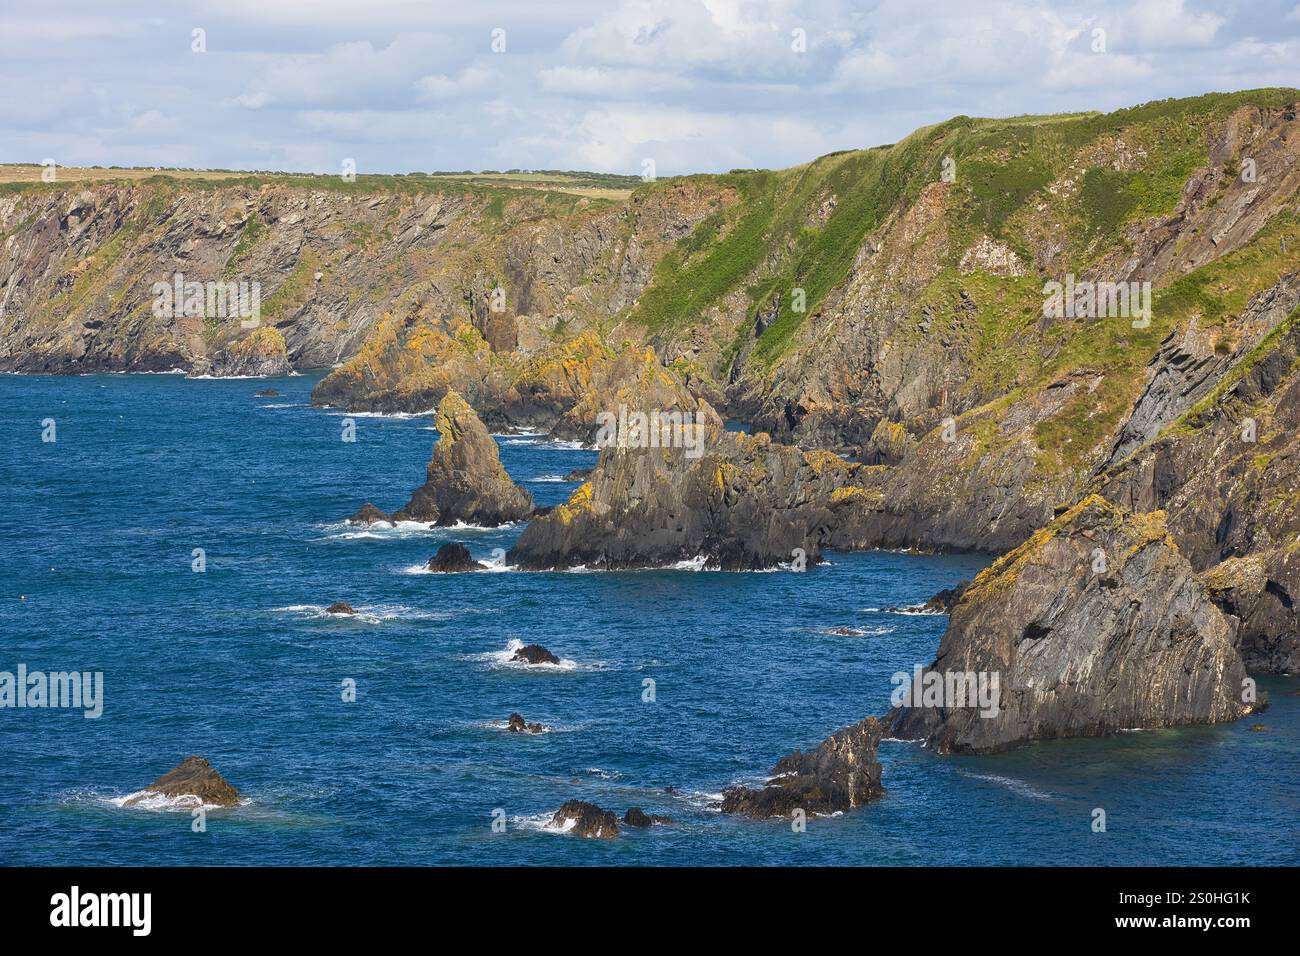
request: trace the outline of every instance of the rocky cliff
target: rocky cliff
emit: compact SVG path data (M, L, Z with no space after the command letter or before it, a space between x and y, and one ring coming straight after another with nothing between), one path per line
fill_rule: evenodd
M957 602L934 663L901 690L906 696L888 718L889 732L898 737L922 739L942 752L990 752L1044 739L1102 735L1127 730L1235 720L1256 707L1237 644L1237 620L1222 614L1172 540L1161 513L1127 514L1098 496L1090 496L980 574Z

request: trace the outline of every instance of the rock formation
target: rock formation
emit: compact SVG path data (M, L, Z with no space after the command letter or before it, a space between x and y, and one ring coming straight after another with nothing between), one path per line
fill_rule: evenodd
M486 565L474 560L465 545L460 543L446 543L439 547L438 551L428 562L426 567L429 571L441 573L459 573L485 569Z
M530 665L545 664L557 665L562 663L558 657L541 645L532 644L523 646L515 652L511 660L516 663L525 663Z
M554 815L550 825L585 838L601 838L610 839L618 836L618 819L612 811L604 810L590 803L578 800L568 800Z
M522 715L518 713L511 713L508 718L506 729L510 732L517 733L530 733L534 734L543 733L546 729L541 723L528 723Z
M1162 512L1128 515L1098 496L1090 496L977 576L955 607L935 661L921 677L896 687L896 706L887 719L891 736L923 740L941 752L991 752L1042 739L1109 734L1123 730L1230 721L1254 711L1256 704L1243 698L1245 670L1236 646L1236 620L1221 613L1171 539Z
M326 613L336 615L355 615L357 612L347 603L343 601L337 601L332 604L326 609Z
M456 392L448 392L438 407L435 425L439 433L427 471L426 483L416 490L405 507L393 515L394 520L425 521L444 526L460 523L491 527L526 519L533 513L533 502L528 492L516 486L501 464L498 446L471 407Z
M832 734L811 753L795 752L781 759L772 769L772 778L762 790L743 787L729 788L723 792L722 811L759 819L788 816L798 808L810 815L825 815L861 807L885 794L881 781L881 767L875 754L884 728L873 716Z
M392 516L381 510L370 502L366 502L361 508L347 519L348 524L367 526L378 523L389 524L393 522Z
M134 805L151 793L171 798L189 796L197 797L203 804L227 807L236 806L239 801L239 792L225 781L206 759L196 756L189 756L173 769L157 779L140 793L127 801L125 805Z
M839 493L852 493L846 487L858 467L828 452L808 452L772 442L768 436L728 432L717 423L697 428L699 456L695 458L687 448L610 447L602 450L593 478L574 491L567 503L532 521L509 552L508 561L529 570L580 566L613 569L660 566L703 558L709 564L732 570L762 569L800 561L817 563Z
M668 825L672 822L669 818L657 815L647 814L642 808L633 806L629 808L624 815L621 822L627 826L639 828L647 828L653 825Z

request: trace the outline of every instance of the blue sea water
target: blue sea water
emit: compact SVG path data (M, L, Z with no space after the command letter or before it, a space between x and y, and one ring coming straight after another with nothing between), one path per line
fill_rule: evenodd
M633 572L413 574L444 541L463 540L480 560L509 545L520 529L360 531L339 523L365 500L393 509L421 482L435 435L430 417L356 417L356 442L342 442L343 413L308 406L314 375L272 380L187 380L174 376L1 377L0 382L0 669L103 671L106 703L100 720L67 710L0 709L0 862L11 864L1300 864L1300 681L1261 679L1275 700L1257 732L1247 723L1052 743L982 758L941 757L909 743L882 744L886 798L863 810L792 827L724 817L712 805L727 784L760 781L777 758L888 706L892 674L931 660L947 619L872 610L916 603L982 568L984 558L887 553L830 554L830 564L804 573ZM240 808L210 811L205 832L192 832L190 812L115 806L191 753L204 755L246 798ZM523 436L499 436L504 464L545 505L563 500L574 486L555 479L595 456ZM544 830L552 811L573 797L621 812L633 804L675 821L604 842ZM503 664L510 641L543 643L567 662L560 668L524 669ZM511 710L554 729L536 737L500 729ZM325 616L321 609L341 599L363 612L357 620ZM57 442L41 442L43 419L55 419ZM1092 832L1095 807L1106 810L1106 832ZM192 571L194 548L205 550L206 571ZM343 701L344 680L356 681L356 702Z

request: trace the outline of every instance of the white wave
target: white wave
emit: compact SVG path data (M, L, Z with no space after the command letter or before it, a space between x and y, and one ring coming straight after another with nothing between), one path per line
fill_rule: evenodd
M960 775L972 779L999 785L1011 790L1019 795L1041 800L1050 800L1055 799L1053 795L1035 788L1023 781L995 774L983 774L966 771L959 771Z
M431 408L418 412L391 412L365 411L349 411L326 406L326 414L338 417L387 419L406 420L435 414L436 410Z
M503 668L518 669L530 671L548 671L552 672L597 669L597 665L579 665L575 660L560 658L559 664L545 663L533 664L513 660L515 653L526 645L522 640L512 638L508 642L504 650L465 655L463 659L478 661L487 663L491 669Z
M552 824L555 811L509 817L510 822L514 828L527 831L557 834L566 834L573 829L577 822L576 818L570 818L558 826Z
M868 627L868 628L841 626L843 627L817 627L805 629L816 633L828 636L857 637L878 636L894 632L895 628L887 626Z
M596 777L603 780L617 780L622 779L624 775L620 771L608 770L596 767L592 767L583 769L583 773Z
M445 620L453 615L449 610L430 611L413 608L405 605L362 605L354 607L356 614L336 613L328 613L326 605L308 604L296 604L271 609L277 612L296 614L310 619L377 624L392 620Z
M540 736L561 731L566 729L558 726L543 724L541 731L509 731L509 720L490 720L477 723L473 725L480 728L503 732L522 737ZM539 721L527 721L531 723L542 723Z
M524 479L524 483L576 483L573 479L569 479L562 475L544 475L528 479Z
M911 616L946 616L947 612L927 608L924 602L918 604L887 608L871 607L861 608L864 613L884 613Z
M148 788L120 797L101 797L101 802L119 809L136 809L154 812L186 812L201 808L205 810L221 810L230 808L217 804L204 803L200 797L191 794L168 796ZM244 798L239 801L238 806L242 807L250 804L251 800Z
M305 407L311 407L306 403L285 403L273 402L262 405L263 408L278 409L296 408Z

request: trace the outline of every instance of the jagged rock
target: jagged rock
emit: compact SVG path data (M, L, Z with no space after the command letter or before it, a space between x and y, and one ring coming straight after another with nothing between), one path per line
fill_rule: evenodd
M517 713L511 713L508 718L507 730L511 732L539 734L545 732L545 727L539 723L528 723L523 716Z
M427 471L426 483L415 491L407 505L392 517L399 520L427 521L444 526L460 522L491 527L527 519L533 513L533 501L528 492L516 486L500 462L498 446L473 410L457 392L446 393L438 408L435 425L439 433Z
M859 467L827 452L808 452L772 442L767 435L750 436L726 431L716 423L693 428L698 458L686 447L659 448L613 447L602 449L593 478L574 491L567 502L529 524L509 553L509 562L530 570L584 566L611 569L660 566L703 558L708 564L736 570L762 569L801 560L813 565L820 560L820 545L834 520L832 512L838 494Z
M262 326L214 353L210 358L196 361L190 374L209 374L217 376L237 376L270 377L286 375L292 371L287 352L286 341L282 332L274 327Z
M630 807L625 813L621 822L625 825L640 828L647 828L653 825L668 825L672 822L669 818L657 815L647 814L639 807Z
M567 473L564 477L564 481L587 481L593 474L595 469L593 467L589 468L576 468Z
M951 588L941 590L925 602L923 606L924 610L933 612L950 613L970 584L970 581L964 580L959 582Z
M482 570L487 566L474 560L471 556L466 546L460 543L447 543L442 545L434 556L430 558L426 568L430 571L445 573L455 573Z
M339 601L332 604L326 609L326 613L330 614L349 615L354 615L357 613L348 603Z
M512 662L534 665L543 663L558 665L561 661L557 656L541 645L532 644L524 646L516 651L512 658Z
M722 811L760 819L789 816L797 808L809 814L830 814L860 807L886 794L881 782L881 766L875 754L884 729L876 718L868 717L859 723L836 732L821 743L814 752L807 754L797 751L783 758L773 767L771 780L761 789L741 787L729 788L723 792Z
M376 523L392 523L394 518L371 503L367 502L356 512L347 519L347 523L367 526Z
M576 800L569 800L554 815L551 822L552 827L563 829L585 838L615 838L618 834L618 821L614 813L587 802Z
M1042 739L1104 735L1122 730L1232 721L1256 709L1242 698L1245 670L1235 645L1235 620L1221 614L1169 536L1162 512L1128 515L1095 494L1078 504L977 576L955 607L935 660L921 678L895 690L897 706L886 718L892 737L922 739L941 752L991 752Z
M902 461L916 444L916 440L901 424L882 419L876 426L863 449L862 460L865 465L893 465Z
M226 782L216 770L212 768L206 759L198 756L189 756L173 769L157 779L141 793L126 801L125 805L134 805L151 793L169 797L195 796L204 804L229 807L239 803L239 794L235 787Z
M1300 674L1300 609L1295 604L1300 595L1300 552L1292 545L1240 558L1228 558L1201 574L1211 597L1221 609L1239 620L1238 641L1243 661L1248 670L1284 674Z

